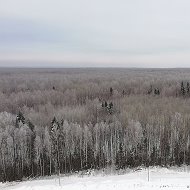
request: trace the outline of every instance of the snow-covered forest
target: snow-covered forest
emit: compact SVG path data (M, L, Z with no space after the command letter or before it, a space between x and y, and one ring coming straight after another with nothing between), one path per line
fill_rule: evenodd
M190 164L190 69L100 69L0 69L0 182L20 180L28 177L43 176L68 173L90 169L100 169L109 167L115 170L140 166L170 166L175 165Z

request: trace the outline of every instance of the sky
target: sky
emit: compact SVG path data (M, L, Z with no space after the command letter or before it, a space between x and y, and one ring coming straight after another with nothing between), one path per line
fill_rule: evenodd
M190 0L31 0L0 0L0 66L5 67L19 66L20 67L157 67L190 67Z

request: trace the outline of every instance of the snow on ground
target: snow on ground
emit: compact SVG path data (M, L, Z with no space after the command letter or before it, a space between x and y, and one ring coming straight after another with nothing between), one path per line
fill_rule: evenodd
M0 183L0 189L3 190L63 190L113 190L149 190L166 189L179 190L190 189L190 172L184 171L184 168L173 169L159 168L151 168L150 171L150 181L148 181L148 170L146 169L134 171L127 172L126 174L120 175L95 175L79 177L78 176L62 177L61 180L61 187L59 184L58 178L47 179L21 182L19 183L14 182L12 183L6 183L4 184Z

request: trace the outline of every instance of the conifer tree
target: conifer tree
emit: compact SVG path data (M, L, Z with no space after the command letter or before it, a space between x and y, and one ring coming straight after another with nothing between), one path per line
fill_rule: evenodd
M123 90L122 93L123 96L125 96L125 90Z
M184 82L182 80L181 85L181 93L184 97L185 94L185 91Z
M186 89L188 96L190 92L190 85L188 81L187 83L187 89Z
M19 127L19 123L25 124L25 118L21 112L20 110L16 118L16 127L18 128Z
M114 95L113 94L113 89L114 88L110 87L110 96Z

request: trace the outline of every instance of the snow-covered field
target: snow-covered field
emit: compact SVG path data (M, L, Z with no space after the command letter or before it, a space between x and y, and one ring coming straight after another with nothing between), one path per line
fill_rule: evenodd
M103 175L103 174L79 177L80 176L61 177L61 186L59 186L59 182L57 178L29 181L22 182L18 183L14 182L15 183L10 183L0 184L0 189L3 190L57 190L61 189L66 190L107 190L111 189L118 190L149 190L166 189L179 190L190 189L190 173L183 168L174 169L158 168L151 168L150 171L150 181L148 181L148 170L146 169L134 171L130 171L125 174L121 175Z

